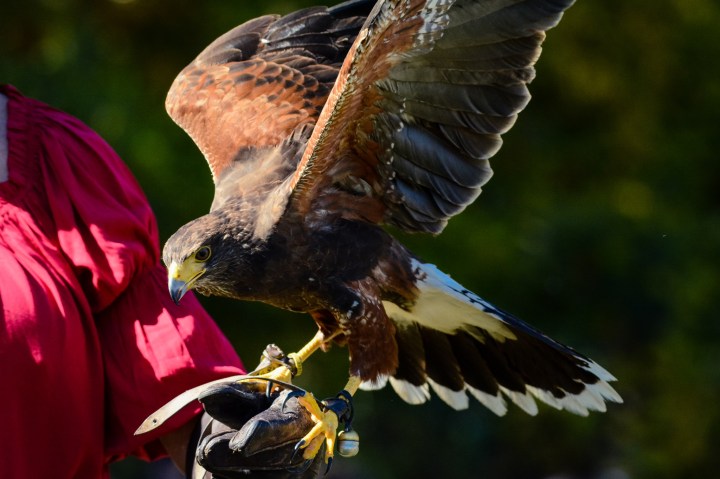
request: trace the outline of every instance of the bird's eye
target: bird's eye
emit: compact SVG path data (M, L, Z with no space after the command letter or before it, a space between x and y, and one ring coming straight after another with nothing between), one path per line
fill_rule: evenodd
M195 260L202 262L206 261L210 258L211 254L211 250L209 246L204 246L197 250L195 254Z

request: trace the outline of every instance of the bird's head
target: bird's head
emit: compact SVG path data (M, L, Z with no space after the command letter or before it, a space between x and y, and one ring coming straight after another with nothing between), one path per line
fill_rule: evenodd
M168 239L163 250L163 260L168 269L168 286L171 297L177 304L189 290L196 290L201 293L209 295L233 296L234 285L238 276L242 274L241 265L245 262L243 257L248 253L249 238L244 233L234 234L226 227L227 223L221 215L211 213L194 220L182 227Z

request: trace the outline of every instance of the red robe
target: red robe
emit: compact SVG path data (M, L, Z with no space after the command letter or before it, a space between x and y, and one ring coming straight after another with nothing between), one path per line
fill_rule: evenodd
M9 180L0 184L0 468L4 478L106 478L108 463L131 453L150 459L164 454L157 438L198 414L199 406L191 406L164 427L148 435L137 437L132 434L147 415L181 392L201 383L240 372L241 362L229 343L194 297L186 297L178 307L168 297L166 271L159 262L159 245L156 221L139 186L121 159L99 136L75 118L22 95L10 86L0 87L8 99Z

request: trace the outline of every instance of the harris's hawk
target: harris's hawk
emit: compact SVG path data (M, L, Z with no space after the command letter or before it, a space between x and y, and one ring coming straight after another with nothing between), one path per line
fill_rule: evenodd
M303 351L307 354L328 338L348 346L351 394L361 384L373 389L389 383L405 401L416 405L429 400L431 390L456 410L468 407L468 393L500 416L507 411L507 398L531 415L537 412L536 400L582 415L606 409L605 401L622 402L609 383L614 377L593 361L494 306L411 253L381 226L391 225L409 232L441 233L448 220L474 201L491 175L489 160L501 146L501 134L509 130L530 99L527 84L532 80L546 30L554 27L574 0L382 0L378 1L352 0L334 7L308 8L282 17L269 15L245 23L217 39L177 76L165 104L172 118L194 139L210 165L216 191L210 212L180 228L166 243L163 256L169 270L169 288L177 302L189 288L205 294L266 302L288 310L309 312L320 327L320 336Z

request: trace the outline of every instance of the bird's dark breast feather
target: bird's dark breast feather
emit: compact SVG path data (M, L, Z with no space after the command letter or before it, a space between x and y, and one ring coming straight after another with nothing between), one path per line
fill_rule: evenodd
M251 255L251 269L238 278L238 290L246 291L251 287L245 283L251 283L255 293L254 297L245 299L261 300L277 306L298 311L311 311L319 309L341 308L342 300L332 297L348 283L370 277L380 258L388 248L393 238L375 225L352 222L339 218L328 218L320 225L307 223L307 219L290 211L285 213L276 224L272 232L259 250ZM237 217L235 221L241 221L241 215L231 215ZM229 208L234 204L230 203L222 208Z
M246 299L259 300L288 310L310 312L322 330L330 334L340 329L344 334L338 340L348 345L351 358L351 372L367 380L393 373L399 364L394 325L384 311L382 300L392 300L400 304L411 304L417 292L414 288L413 276L407 251L386 232L376 225L329 217L322 224L308 223L308 218L288 212L279 222L261 251L253 256L251 264L242 278L237 278L236 290Z

